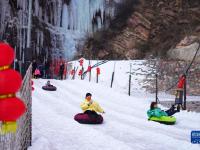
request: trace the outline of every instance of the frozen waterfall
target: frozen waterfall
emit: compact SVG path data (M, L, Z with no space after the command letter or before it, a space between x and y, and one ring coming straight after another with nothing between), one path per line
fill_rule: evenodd
M29 1L23 0L10 1L8 0L0 0L0 40L5 40L9 42L9 40L16 46L16 50L18 54L18 59L21 60L24 58L24 53L27 46L27 33L29 28L28 23L28 10L32 11L32 25L30 26L32 31L31 40L32 38L31 45L32 49L33 57L41 56L47 58L50 56L59 58L61 56L70 59L74 56L77 50L77 44L84 41L85 37L91 36L95 32L102 29L107 27L109 25L109 21L115 16L115 5L119 0L50 0L46 1L42 0L29 0L32 2L32 6L33 7L29 8ZM11 38L13 34L16 34L14 41Z
M76 48L77 40L84 37L86 34L90 34L95 31L102 28L104 21L106 0L70 0L72 1L68 4L70 5L64 4L63 6L62 17L62 21L61 25L65 30L65 37L64 44L65 54L67 58L69 58L73 57L76 51Z

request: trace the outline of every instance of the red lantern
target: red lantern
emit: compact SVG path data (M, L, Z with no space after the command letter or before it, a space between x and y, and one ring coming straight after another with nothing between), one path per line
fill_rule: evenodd
M3 121L15 121L25 112L26 108L23 102L19 99L15 97L13 98L0 99L0 120Z
M100 68L98 66L96 69L98 75L100 75Z
M73 70L75 69L71 70L70 74L73 75L75 74L75 70Z
M34 91L34 87L32 87L32 91Z
M79 71L78 75L81 76L83 72L84 71L80 70Z
M0 67L3 66L9 65L12 64L12 63L14 59L14 52L13 48L9 46L9 45L4 43L0 43Z
M14 93L18 91L21 85L22 81L21 75L16 71L11 69L7 69L7 70L0 71L0 94L5 94Z
M91 72L92 67L90 66L88 66L87 72Z
M12 69L9 69L9 65L13 62L14 58L14 52L12 48L7 44L1 43L0 46L0 94L0 121L3 121L3 127L2 131L5 133L9 133L15 131L16 131L16 120L25 112L26 108L24 103L19 99L15 97L15 94L19 89L21 85L22 81L21 75L16 71ZM15 125L15 126L13 130L13 125ZM11 124L9 123L12 122Z

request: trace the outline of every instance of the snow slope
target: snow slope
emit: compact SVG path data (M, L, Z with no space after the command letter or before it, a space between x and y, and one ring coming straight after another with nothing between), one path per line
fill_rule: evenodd
M50 92L42 90L41 88L45 83L47 81L42 79L34 80L35 91L33 93L33 145L28 149L31 150L100 150L110 150L114 149L119 150L161 150L170 150L174 149L179 150L196 150L200 149L200 145L194 145L190 143L190 135L192 130L199 130L200 126L200 114L198 113L182 111L175 115L177 119L176 125L170 126L148 121L146 114L150 104L150 99L153 100L151 95L139 90L139 85L137 86L135 81L133 80L135 84L134 91L139 91L132 93L132 96L128 96L125 88L121 85L127 85L127 74L125 74L128 68L120 68L121 65L116 65L116 71L121 72L119 77L115 76L118 82L115 82L112 90L109 86L111 82L107 79L111 79L102 72L112 72L111 66L113 66L112 61L100 67L101 71L100 84L95 84L94 79L89 83L87 79L83 81L79 80L78 77L74 80L67 80L63 81L55 80L50 81L59 89L55 92ZM74 121L73 118L75 114L81 112L80 104L84 99L86 92L91 92L93 95L93 99L98 101L105 111L104 118L104 123L101 125L86 125L80 124ZM117 64L124 64L123 66L129 66L129 62L125 61ZM140 62L135 62L136 64L140 64Z

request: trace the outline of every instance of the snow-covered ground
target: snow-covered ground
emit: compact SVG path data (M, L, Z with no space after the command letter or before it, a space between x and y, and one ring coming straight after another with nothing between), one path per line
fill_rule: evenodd
M150 102L154 100L154 95L146 93L138 82L145 78L141 75L133 75L132 82L131 96L127 95L128 75L130 61L117 61L116 66L116 73L112 90L110 87L110 80L114 64L113 60L101 66L100 80L99 84L95 84L95 75L90 83L87 77L83 82L77 75L75 80L70 79L62 81L56 80L50 80L57 87L57 91L53 92L44 91L41 88L47 80L40 79L38 80L34 80L35 91L33 93L33 143L29 150L110 150L114 149L121 150L170 150L189 150L200 150L200 145L191 144L190 139L191 130L200 130L200 113L182 111L174 116L177 118L177 124L170 126L148 121L147 119L146 112L149 108ZM86 92L91 92L94 100L98 101L105 111L104 118L104 123L101 125L86 125L80 124L73 120L75 114L81 112L80 104L84 99ZM131 61L133 69L141 68L146 69L142 64L142 61ZM95 68L92 74L94 75L96 70ZM87 67L87 61L84 66Z

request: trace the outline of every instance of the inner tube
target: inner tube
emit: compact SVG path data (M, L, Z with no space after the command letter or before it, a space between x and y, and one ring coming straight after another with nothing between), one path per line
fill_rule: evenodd
M103 122L103 117L101 115L97 115L96 117L88 115L89 114L80 113L74 116L74 120L82 124L102 124Z
M56 87L52 85L53 86L42 86L43 91L44 90L51 91L56 91L58 89Z
M148 120L157 122L168 125L172 125L176 123L176 118L172 116L162 116L160 117L150 117Z

